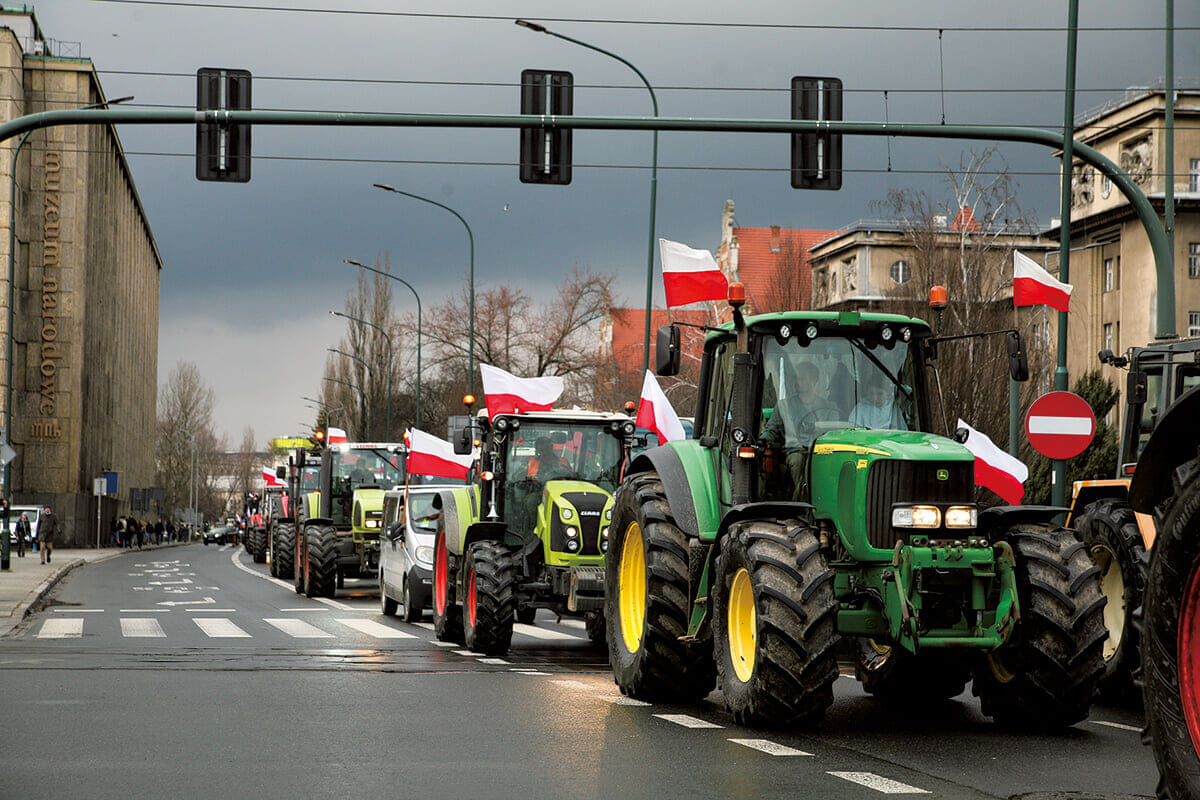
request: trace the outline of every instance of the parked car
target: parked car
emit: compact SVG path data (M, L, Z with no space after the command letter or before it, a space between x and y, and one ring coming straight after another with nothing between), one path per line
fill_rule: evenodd
M384 532L381 542L379 581L382 613L387 616L400 615L407 622L419 621L426 607L430 606L435 539L439 512L433 506L433 498L446 485L423 485L387 491L384 498L383 523Z
M10 507L6 531L9 535L10 547L15 548L17 544L17 537L15 529L16 523L23 512L27 514L30 524L30 533L25 542L26 548L31 548L36 533L39 516L42 510L42 506L15 505Z

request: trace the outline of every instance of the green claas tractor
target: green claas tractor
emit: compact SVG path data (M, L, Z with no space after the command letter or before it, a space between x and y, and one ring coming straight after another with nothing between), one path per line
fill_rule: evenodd
M718 683L727 707L741 724L784 725L817 722L832 703L839 640L848 639L864 689L877 696L911 702L957 696L972 677L985 714L1003 722L1065 726L1086 718L1101 671L1102 607L1096 569L1072 532L1050 522L1063 508L997 506L980 511L974 501L974 456L960 441L934 434L930 384L938 349L953 348L919 319L880 313L795 311L743 318L737 293L731 290L732 322L709 330L702 354L694 437L646 450L631 463L616 494L605 577L609 656L616 683L625 694L641 698L701 699ZM678 329L665 327L658 334L658 373L675 374L679 361ZM1020 336L1006 331L1012 377L1027 378Z
M467 428L452 437L457 452L468 453L477 434L482 434L480 462L469 485L440 492L434 502L440 513L435 547L433 600L435 631L441 641L461 641L475 651L500 656L510 648L514 621L532 622L538 608L547 608L560 615L583 616L593 643L604 641L604 563L612 511L612 496L624 458L624 440L633 433L634 423L625 415L580 411L550 411L480 417L477 429Z
M385 491L404 484L405 448L401 443L336 443L326 445L319 455L320 463L316 490L304 494L298 508L295 556L295 590L309 597L320 596L332 598L347 578L373 578L377 575Z

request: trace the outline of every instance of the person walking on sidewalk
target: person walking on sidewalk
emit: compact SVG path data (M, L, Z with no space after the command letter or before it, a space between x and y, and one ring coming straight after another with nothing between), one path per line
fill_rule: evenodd
M22 512L21 516L16 523L15 529L17 538L18 557L24 557L25 541L31 539L31 526L26 512Z
M50 563L54 540L60 528L59 520L47 504L40 516L37 525L37 534L41 547L42 563Z

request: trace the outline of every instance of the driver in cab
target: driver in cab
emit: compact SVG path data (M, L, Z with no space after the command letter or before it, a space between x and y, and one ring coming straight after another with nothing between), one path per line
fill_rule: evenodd
M762 428L761 439L783 450L786 472L778 477L787 481L789 487L778 493L789 499L800 500L805 496L804 477L808 454L816 433L816 422L838 417L837 409L820 390L821 378L820 368L813 361L804 360L784 368L786 394L777 402L770 418Z
M564 477L570 474L570 468L566 461L556 453L549 437L540 437L535 444L535 453L528 463L526 478L544 484L551 480Z

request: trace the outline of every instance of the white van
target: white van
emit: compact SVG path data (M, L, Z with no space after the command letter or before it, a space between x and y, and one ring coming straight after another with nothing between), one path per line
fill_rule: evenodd
M19 505L10 506L7 526L3 529L8 533L10 540L10 547L15 548L17 543L16 538L15 526L22 513L27 513L30 525L30 532L25 544L26 548L32 548L33 541L36 537L38 519L42 510L43 506Z

